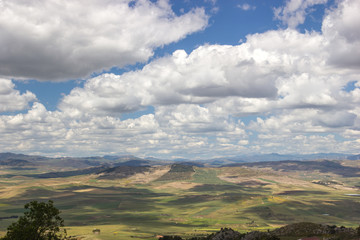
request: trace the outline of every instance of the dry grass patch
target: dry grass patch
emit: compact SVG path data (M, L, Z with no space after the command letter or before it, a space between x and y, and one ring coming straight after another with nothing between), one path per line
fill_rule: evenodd
M12 198L16 196L25 192L26 190L27 189L23 189L16 187L12 186L10 187L6 187L0 191L0 199L5 199Z
M174 188L178 189L187 190L193 188L197 186L202 186L203 184L188 182L170 182L157 187L155 187L155 189L159 189Z
M146 184L156 180L165 174L169 171L171 166L163 166L159 167L155 167L150 169L150 171L136 174L126 179L129 181L134 184Z
M95 190L94 188L88 188L86 189L75 190L72 192L81 192L79 193L84 192L89 192Z

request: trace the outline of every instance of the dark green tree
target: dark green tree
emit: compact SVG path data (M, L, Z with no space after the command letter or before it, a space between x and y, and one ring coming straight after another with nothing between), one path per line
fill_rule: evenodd
M60 212L53 204L53 201L49 200L47 203L45 202L32 201L32 202L25 204L24 208L26 209L24 215L19 218L17 222L13 223L8 227L7 232L3 240L56 240L64 239L66 235L66 230L62 228L64 225L64 220L59 216Z

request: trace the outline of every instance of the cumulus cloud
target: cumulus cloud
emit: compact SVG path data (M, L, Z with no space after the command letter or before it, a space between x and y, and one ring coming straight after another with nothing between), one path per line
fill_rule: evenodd
M295 28L300 24L304 24L307 13L308 8L309 8L315 5L321 4L325 4L328 0L288 0L285 6L277 8L274 9L275 18L280 20L289 27L291 28Z
M301 147L301 153L304 154L316 153L329 152L337 152L341 153L356 152L356 141L349 141L341 142L337 141L334 134L319 135L311 134L299 134L295 136L293 135L268 135L259 135L259 138L256 142L256 147L253 148L264 152L270 153L272 151L286 153L290 153L299 152L299 148ZM261 145L261 149L257 147ZM344 151L345 148L348 151Z
M0 116L0 146L7 151L16 148L27 152L35 148L42 152L57 151L73 155L134 153L138 155L211 157L215 155L235 155L239 153L268 152L291 153L300 151L304 153L321 152L357 152L359 147L360 125L360 73L356 58L360 55L356 49L360 36L352 32L358 25L356 12L360 12L360 7L356 0L347 0L339 3L338 7L327 11L321 32L309 32L301 33L293 29L274 30L248 36L245 42L236 46L222 45L203 45L188 53L179 49L171 55L153 60L141 69L121 74L103 74L87 80L82 87L75 88L61 100L57 111L49 111L40 103L34 103L30 111L10 116ZM150 107L154 110L141 116L121 120L124 113L133 113ZM8 80L9 87L1 87L0 93L7 95L16 91ZM353 53L347 62L342 61L342 54ZM51 149L46 145L49 141L53 142ZM351 88L346 88L349 82L353 83ZM347 31L341 27L345 23Z
M358 30L360 27L360 17L359 13L360 9L360 2L355 0L346 0L340 2L338 8L334 11L329 11L323 22L322 29L323 34L330 41L327 49L330 54L329 63L342 68L354 68L359 69L360 65L360 34Z
M230 132L237 131L237 124L229 120L226 115L219 115L212 113L210 109L206 107L202 107L198 105L192 104L182 104L175 106L164 106L160 107L156 110L155 115L158 120L162 126L166 126L173 131L179 133L195 133L204 134L216 132Z
M355 120L358 116L354 114L346 111L335 111L333 112L328 112L321 114L321 113L316 117L319 119L314 119L319 125L323 125L323 126L332 128L349 127L353 127L354 125Z
M109 117L89 117L86 119L78 120L71 118L65 113L57 111L49 111L40 103L36 102L27 113L20 113L13 116L4 115L0 116L0 133L2 137L0 140L0 144L4 150L16 149L19 151L28 152L36 148L39 152L48 153L61 152L73 155L80 155L87 152L94 154L98 151L104 153L114 151L114 145L121 145L123 152L127 152L125 148L133 148L139 144L144 145L148 141L147 137L155 138L158 127L153 115L144 115L137 119L121 121L120 119Z
M63 112L57 111L48 111L41 103L34 103L31 109L26 113L22 113L12 116L0 116L0 145L4 151L11 151L15 148L22 152L31 152L34 148L39 152L49 154L60 152L75 156L79 155L104 154L117 154L121 153L136 154L140 156L159 155L183 155L185 149L188 154L200 154L211 158L212 154L206 150L211 145L214 151L219 152L223 151L229 153L229 149L234 154L239 147L236 142L240 141L245 142L247 137L243 129L243 125L222 117L214 117L208 114L198 119L197 114L209 111L196 105L188 107L184 106L160 108L155 114L147 114L135 119L120 120L119 118L107 116L88 116L82 119L75 119ZM176 112L179 108L186 109L188 114ZM221 139L225 137L224 132L229 142L225 144ZM210 135L214 140L209 141ZM219 142L215 139L219 136ZM218 122L219 118L223 121Z
M0 78L0 112L11 112L16 111L23 110L27 108L29 103L36 100L36 96L32 93L28 91L22 94L19 91L15 89L15 85L11 80L7 79Z
M92 73L115 67L121 67L138 62L146 62L152 55L155 48L180 40L189 34L202 29L206 27L208 18L203 9L198 8L179 16L175 15L168 1L163 0L154 2L149 0L123 1L108 1L92 0L84 2L77 0L73 1L53 0L27 1L17 0L2 0L0 8L0 44L7 47L0 50L0 76L44 80L43 81L82 78L88 76Z
M258 133L261 139L274 139L275 135L282 136L295 146L298 140L290 140L303 133L308 142L316 138L314 134L323 134L329 131L338 134L348 131L347 137L351 138L358 127L359 113L355 110L359 102L357 83L352 91L347 92L343 89L351 79L359 79L359 70L348 66L332 67L335 57L328 50L337 43L336 38L344 38L344 33L331 34L325 24L333 26L330 22L336 23L350 16L345 16L343 9L349 6L340 5L338 9L330 10L324 20L323 33L309 32L301 33L293 29L277 30L247 36L247 41L237 46L213 45L202 45L189 54L182 50L175 51L172 55L153 61L140 70L126 73L120 76L109 74L102 75L87 81L83 88L77 88L62 100L59 108L65 112L89 113L100 116L121 114L130 111L137 111L148 106L155 106L154 116L164 134L175 139L176 134L187 136L186 141L195 137L198 141L210 145L208 138L196 138L208 134L218 137L217 146L231 146L233 150L235 141L239 146L246 146L249 151L254 150L254 144L248 139L250 131ZM258 115L262 116L246 126L231 119ZM220 134L228 136L231 131L237 132L237 137L225 144ZM349 37L349 50L357 40ZM341 31L339 26L331 28L332 32ZM185 138L174 142L184 145ZM338 17L329 19L332 14ZM347 2L351 6L356 4Z
M318 33L306 33L302 34L294 30L286 29L248 36L246 43L237 46L215 45L205 45L198 48L189 54L182 50L175 51L172 55L153 61L140 70L126 73L122 75L106 74L87 80L83 88L76 88L69 95L65 96L59 106L61 110L80 114L111 115L119 115L123 113L137 111L148 106L156 106L180 104L222 104L223 109L231 109L232 114L239 115L249 113L259 113L276 108L325 108L339 106L339 92L348 81L348 77L357 73L347 71L342 73L335 69L329 68L327 64L329 57L327 52L328 42L326 38Z
M279 93L281 98L278 102L278 107L285 108L316 108L320 109L329 108L335 108L339 105L341 100L338 95L340 90L344 83L340 77L336 77L329 75L322 76L316 75L315 77L305 73L299 75L290 77L286 79L282 79L278 82L279 88Z
M278 66L278 59L267 58L268 52L250 48L246 45L234 46L206 45L200 47L189 54L182 50L175 51L172 56L165 57L152 62L139 71L130 72L119 76L112 74L105 74L88 80L83 88L74 89L69 95L64 98L60 105L60 109L64 110L69 109L83 113L104 114L114 114L138 110L142 107L150 105L166 105L187 103L198 104L209 103L221 98L232 96L251 98L274 98L277 94L275 83L278 74L274 71Z

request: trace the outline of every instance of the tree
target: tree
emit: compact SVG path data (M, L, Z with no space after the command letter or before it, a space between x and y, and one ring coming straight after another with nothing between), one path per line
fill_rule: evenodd
M29 240L58 240L63 239L66 235L66 231L67 230L60 228L64 226L64 220L59 216L60 212L57 208L53 206L53 201L49 199L48 203L44 202L32 201L32 202L25 204L24 208L27 210L24 214L24 216L20 217L17 222L13 223L8 227L7 232L3 240L20 240L24 239Z

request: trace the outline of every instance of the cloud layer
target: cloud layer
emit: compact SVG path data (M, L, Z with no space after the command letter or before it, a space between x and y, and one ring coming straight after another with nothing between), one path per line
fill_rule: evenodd
M28 112L14 115L0 116L0 145L4 151L20 150L24 152L61 153L78 155L132 153L140 156L149 155L163 157L187 157L198 158L259 152L273 152L286 153L341 152L356 153L360 145L360 47L359 22L360 3L355 0L346 0L327 12L323 21L321 32L300 32L292 28L275 30L249 35L244 43L237 45L203 45L188 53L182 50L175 51L170 55L152 61L141 69L121 74L103 74L87 80L82 87L75 88L60 101L57 111L48 111L40 102L35 102ZM14 95L25 100L22 105L11 109L24 109L29 102L37 100L32 93L19 94L10 80L2 80L0 87L0 97ZM304 7L291 6L296 2L291 0L283 9L283 13L302 11L317 1L307 1ZM139 6L146 3L148 8L169 10L166 3L159 2L155 5L145 2L139 2ZM128 113L139 113L139 117L123 118ZM199 16L198 9L183 16ZM203 21L196 29L202 28L207 21L201 17Z

